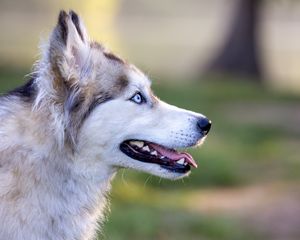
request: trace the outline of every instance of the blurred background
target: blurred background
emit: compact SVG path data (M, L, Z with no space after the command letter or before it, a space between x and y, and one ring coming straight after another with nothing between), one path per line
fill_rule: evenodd
M127 170L121 170L113 183L110 212L98 239L113 240L135 239L182 240L219 240L252 239L293 240L300 239L300 42L300 2L295 0L163 0L96 0L76 1L0 0L0 89L2 93L25 82L24 75L30 72L33 62L37 60L39 55L38 45L46 40L56 22L59 9L73 9L81 15L92 37L139 67L152 78L154 91L162 99L178 106L206 114L213 122L213 127L205 144L199 149L190 150L199 165L187 179L174 182Z

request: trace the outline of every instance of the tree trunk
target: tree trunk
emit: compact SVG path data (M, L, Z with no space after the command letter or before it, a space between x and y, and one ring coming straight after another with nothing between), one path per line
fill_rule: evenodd
M232 26L229 32L229 34L221 51L210 65L208 69L209 72L220 72L232 74L237 74L252 77L258 81L260 81L262 76L259 54L259 50L257 42L259 18L258 14L260 5L260 0L238 0L236 14L233 20Z

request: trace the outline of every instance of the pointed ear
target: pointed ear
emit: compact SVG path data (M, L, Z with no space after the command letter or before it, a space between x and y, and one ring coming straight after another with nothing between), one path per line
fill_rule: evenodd
M69 13L70 18L71 16L72 22L76 28L77 32L81 39L84 43L88 42L88 37L86 29L82 21L76 13L75 13L72 9Z
M61 11L59 15L58 22L52 34L50 41L49 58L51 66L55 76L56 86L58 86L63 83L67 83L70 81L79 81L80 73L86 62L88 57L90 47L89 46L89 39L85 28L82 21L74 11L70 11L68 15L65 11ZM71 85L74 83L70 83Z

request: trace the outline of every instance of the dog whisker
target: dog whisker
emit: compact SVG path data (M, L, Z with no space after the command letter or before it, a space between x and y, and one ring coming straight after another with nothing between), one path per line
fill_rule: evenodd
M145 181L143 187L145 189L148 182L151 178L153 176L149 175Z

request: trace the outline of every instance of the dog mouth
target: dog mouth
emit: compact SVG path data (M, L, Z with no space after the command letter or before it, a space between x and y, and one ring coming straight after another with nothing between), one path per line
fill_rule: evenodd
M197 168L197 165L193 158L189 153L183 152L179 152L174 149L171 149L155 143L145 141L137 140L127 140L122 142L120 146L120 150L125 154L131 158L143 162L157 164L163 168L173 172L182 173L187 173L193 167Z

